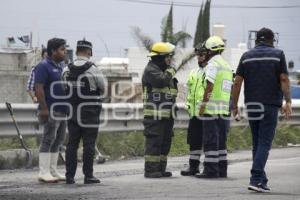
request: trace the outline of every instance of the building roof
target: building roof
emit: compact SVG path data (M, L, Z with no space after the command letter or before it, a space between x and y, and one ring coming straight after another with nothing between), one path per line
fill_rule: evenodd
M96 62L96 65L101 66L124 66L128 65L129 61L129 59L127 58L110 57L109 57L103 57L101 60Z

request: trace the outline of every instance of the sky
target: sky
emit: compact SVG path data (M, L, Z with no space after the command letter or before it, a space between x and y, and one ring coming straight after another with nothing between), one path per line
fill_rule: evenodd
M34 46L46 45L48 38L57 37L65 38L72 48L76 48L76 41L84 37L92 42L94 46L94 59L99 60L103 57L127 57L124 49L134 46L138 46L131 33L131 27L136 26L140 27L142 31L158 41L160 40L160 32L161 20L169 11L169 5L138 3L139 2L165 3L171 2L167 0L86 0L28 0L24 1L18 0L0 0L0 45L6 45L6 37L26 35L31 31L34 33ZM210 24L222 23L226 26L225 35L228 47L236 47L239 42L247 42L248 30L257 30L264 26L270 28L275 32L279 32L279 48L284 50L288 61L293 60L297 68L300 68L300 0L254 0L250 1L232 0L212 0L211 11L211 19ZM185 4L192 4L193 6L186 7L180 6L174 6L174 32L179 31L186 25L186 31L193 36L195 31L196 23L200 8L201 0L173 0L174 4L182 2ZM253 8L254 7L284 7L282 8ZM244 8L246 6L252 6L252 8ZM188 44L192 47L192 41ZM290 7L297 5L297 7Z

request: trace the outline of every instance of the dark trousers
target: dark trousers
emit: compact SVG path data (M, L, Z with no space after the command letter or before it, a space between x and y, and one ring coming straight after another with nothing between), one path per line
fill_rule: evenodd
M216 115L217 116L204 115L205 119L203 119L203 148L205 156L204 163L204 173L214 176L227 176L227 148L226 144L227 140L227 135L229 128L229 121L228 117L224 116Z
M249 111L249 109L258 109L258 106L248 106L247 108L248 112L249 122L252 134L253 150L252 149L253 155L253 166L252 164L250 183L255 184L261 183L263 184L267 184L268 180L264 169L268 158L269 152L271 148L273 139L275 134L275 130L277 125L278 113L279 107L275 106L268 105L264 105L264 111Z
M189 144L190 154L190 160L189 158L190 167L195 168L199 167L203 140L202 139L203 135L202 131L203 132L202 120L199 118L195 116L194 117L190 118L188 127L187 140L187 144Z
M145 130L144 128L145 142L145 171L150 173L154 172L165 171L167 163L167 157L169 153L171 146L173 131L174 119L163 119L159 120L149 119L144 119L144 124Z
M68 123L69 138L66 151L66 177L69 178L73 178L75 175L77 167L77 152L79 145L81 137L83 141L83 172L86 177L90 177L93 176L93 162L95 151L95 143L97 138L98 132L98 128L87 128L79 126L77 122L75 121L70 120Z

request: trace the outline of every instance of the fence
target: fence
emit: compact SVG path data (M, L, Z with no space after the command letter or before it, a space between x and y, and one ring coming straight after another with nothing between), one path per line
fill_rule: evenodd
M136 131L143 130L143 126L142 122L143 118L142 108L142 104L131 103L127 103L121 104L103 104L103 107L100 118L102 122L101 121L100 128L100 132L113 132ZM15 117L20 129L21 134L25 136L32 136L37 135L42 133L42 127L38 123L37 119L36 114L37 105L33 104L12 104L13 109ZM16 131L13 123L5 104L0 104L0 137L9 137L16 136ZM175 128L187 128L188 124L189 117L187 113L184 108L184 104L178 104L178 116L175 121ZM281 123L285 123L293 125L300 125L300 102L293 102L293 114L291 119L287 121L282 119L282 117L279 119ZM238 122L232 119L232 126L245 126L249 123L245 119ZM245 111L241 114L245 117Z

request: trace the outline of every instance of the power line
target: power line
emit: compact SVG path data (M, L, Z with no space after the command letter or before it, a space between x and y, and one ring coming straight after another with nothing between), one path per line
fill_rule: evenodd
M169 5L173 4L174 6L185 7L201 7L202 4L193 3L189 2L174 2L158 0L151 1L149 0L116 0L119 1L134 3L146 4L159 5ZM290 5L272 6L250 6L232 5L216 5L212 4L211 7L214 8L232 8L259 9L274 9L293 8L300 8L300 5Z

